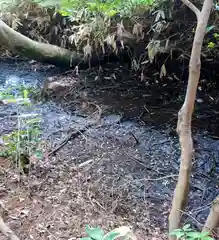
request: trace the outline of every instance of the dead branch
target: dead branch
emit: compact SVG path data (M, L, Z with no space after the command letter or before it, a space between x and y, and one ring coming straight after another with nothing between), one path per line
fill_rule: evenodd
M88 129L92 127L100 121L102 114L102 109L97 105L93 103L90 104L94 105L97 109L98 111L98 115L96 120L94 120L94 122L88 124L83 127L83 128L74 130L69 133L66 138L62 141L61 142L60 144L48 153L48 156L50 156L54 154L67 144L71 139L75 138L79 135L83 133Z
M180 227L181 212L184 208L187 202L188 197L190 180L192 164L193 150L193 143L191 131L191 123L194 107L196 96L197 88L200 76L201 62L200 58L201 54L201 50L206 29L212 6L212 0L204 0L202 11L199 14L197 9L193 7L193 3L189 3L190 8L198 15L197 19L198 21L194 39L193 44L189 67L189 76L187 89L185 99L183 105L178 114L177 130L179 137L181 149L181 161L180 165L178 181L175 189L173 198L171 211L169 217L169 233ZM170 236L170 239L175 239L175 236ZM181 0L188 5L188 1Z
M193 3L188 0L182 0L182 2L196 14L197 19L198 19L201 12L200 11Z
M207 219L204 226L202 230L204 232L208 232L213 233L216 228L219 227L219 197L218 195L214 201L213 201L211 209Z
M6 236L8 239L13 240L19 240L19 239L15 234L3 220L3 219L0 215L0 230L4 236Z

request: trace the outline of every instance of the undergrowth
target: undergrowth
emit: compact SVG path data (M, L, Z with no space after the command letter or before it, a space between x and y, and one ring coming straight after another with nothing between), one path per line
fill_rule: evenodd
M17 86L16 88L10 87L6 89L0 93L0 101L4 104L16 104L16 129L8 134L2 136L3 145L0 150L0 156L9 158L22 170L24 170L25 166L30 163L29 158L42 158L42 145L41 134L42 134L40 129L41 119L33 114L28 114L28 110L33 108L29 96L33 90L26 88L22 86Z
M130 228L125 226L120 227L109 232L105 234L104 235L104 231L100 228L99 227L93 228L88 226L90 225L86 225L86 231L87 237L82 238L79 240L109 240L120 239L127 240L129 239L134 240L138 239L136 237ZM191 228L190 224L186 224L180 229L176 229L172 232L170 234L171 236L175 236L178 240L214 240L214 238L210 237L209 232L198 232Z
M167 24L166 19L171 17L172 1L150 0L104 0L92 0L88 1L82 0L30 0L28 1L8 0L0 2L2 16L13 29L21 31L27 28L25 32L30 37L38 41L45 42L51 42L64 47L75 49L84 53L85 58L90 57L93 52L100 54L109 50L117 53L119 48L124 48L126 42L135 40L139 41L145 38L144 27L145 21L151 18L154 19L151 26L150 33L159 34ZM158 45L152 41L147 49L150 53L150 60L153 60L153 55L158 53ZM161 50L161 45L165 46L165 41L163 44L159 44Z

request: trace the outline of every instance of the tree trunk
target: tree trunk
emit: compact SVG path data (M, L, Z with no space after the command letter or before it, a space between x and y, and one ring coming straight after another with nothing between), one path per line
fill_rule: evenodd
M62 66L67 67L74 67L80 65L80 67L86 67L95 66L99 63L103 61L104 63L104 57L100 59L96 53L92 53L91 59L85 59L83 55L76 52L77 51L72 51L50 44L42 43L32 40L29 38L16 31L11 28L0 19L0 45L3 45L11 51L22 56L42 62L44 62L62 67ZM128 34L125 32L120 34L119 39L123 42L128 43L126 44L133 47L136 42L136 38L132 34ZM113 57L117 55L112 52L110 52L105 55L106 57L112 56Z
M177 130L179 137L181 148L181 161L180 165L178 181L175 189L172 204L172 208L169 217L169 233L180 227L181 210L183 210L187 202L188 196L193 154L193 143L191 131L191 123L194 106L196 95L197 88L200 76L201 60L200 61L201 50L206 29L207 24L210 14L212 6L212 0L204 0L203 7L201 12L190 2L187 0L182 0L196 15L198 21L194 39L193 44L189 67L189 76L187 90L184 103L178 114L178 119ZM171 236L170 239L175 239L175 237Z
M17 32L11 28L0 19L0 44L6 46L9 50L14 52L18 54L38 61L45 62L55 65L69 67L78 65L81 62L83 62L83 56L79 54L57 46L49 44L37 42Z
M211 208L209 215L204 226L202 230L202 232L209 232L213 234L217 227L219 227L219 195L214 201Z

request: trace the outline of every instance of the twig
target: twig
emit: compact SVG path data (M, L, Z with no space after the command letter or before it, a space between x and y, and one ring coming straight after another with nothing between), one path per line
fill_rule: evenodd
M157 178L146 178L138 179L135 181L157 181L165 179L178 177L178 174L171 174L173 175L169 175Z
M13 240L19 240L19 239L15 234L8 226L3 220L3 219L0 215L0 230L4 236L6 236L8 239Z
M50 156L54 154L67 144L71 139L76 137L81 133L85 132L86 129L85 128L83 129L74 131L67 135L67 137L56 147L51 151L48 153L48 156Z
M67 135L67 136L55 149L51 150L48 154L48 156L50 156L54 154L58 151L64 146L73 138L77 137L80 134L84 133L85 131L93 126L98 123L101 117L102 113L102 112L101 108L97 105L93 103L90 104L94 105L97 108L99 113L98 112L98 116L97 119L92 123L90 123L86 125L82 128L77 130L75 130Z
M197 19L199 19L200 11L193 3L188 0L182 0L182 2L196 14Z
M88 160L80 164L79 165L78 167L80 168L83 167L88 164L94 161L92 160Z

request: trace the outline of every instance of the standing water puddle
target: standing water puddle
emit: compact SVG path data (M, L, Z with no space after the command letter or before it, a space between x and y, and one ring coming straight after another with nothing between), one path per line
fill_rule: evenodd
M30 68L33 67L25 62L12 63L2 62L0 66L0 100L4 100L8 104L1 104L0 109L1 109L0 118L0 134L11 131L17 124L17 117L19 116L20 119L24 119L39 118L41 123L41 130L45 136L54 131L54 132L60 128L68 127L70 122L78 120L72 115L63 110L59 105L51 101L46 102L42 102L38 101L34 103L33 102L28 106L25 102L29 103L29 99L24 99L25 89L28 94L38 92L39 96L40 94L39 90L43 87L43 83L46 79L48 77L58 73L58 70L51 68L46 68L36 71L34 71ZM13 98L16 102L12 101Z

